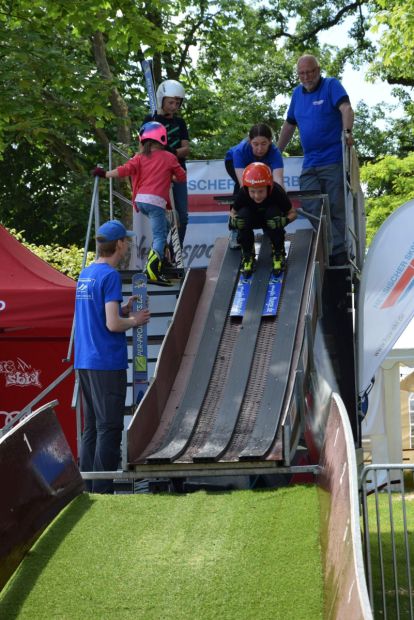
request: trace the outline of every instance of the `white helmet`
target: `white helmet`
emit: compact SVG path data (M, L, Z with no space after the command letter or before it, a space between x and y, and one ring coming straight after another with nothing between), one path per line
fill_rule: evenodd
M185 96L185 91L182 85L178 81L174 80L166 80L161 83L157 89L156 95L157 103L157 107L160 111L162 108L163 97L177 97L183 100Z

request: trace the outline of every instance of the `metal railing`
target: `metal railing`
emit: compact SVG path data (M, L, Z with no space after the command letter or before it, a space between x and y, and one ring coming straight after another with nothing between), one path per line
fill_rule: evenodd
M359 187L356 191L351 178L355 172L353 162L356 155L354 148L347 146L344 139L342 140L343 149L343 172L344 194L344 201L346 220L347 242L347 247L348 259L357 273L361 272L365 256L366 231L365 224L365 216L364 201L362 192Z
M412 498L407 487L410 477L413 481L414 465L402 464L377 464L364 467L361 476L361 493L365 563L369 595L375 618L393 619L414 618L412 563L414 559L414 551L411 540L414 527L414 509L409 508Z

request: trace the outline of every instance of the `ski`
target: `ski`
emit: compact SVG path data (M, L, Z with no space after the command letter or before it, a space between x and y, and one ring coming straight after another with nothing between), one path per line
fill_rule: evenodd
M174 257L179 271L183 274L184 270L184 261L183 261L181 245L178 232L178 219L172 194L172 188L170 194L170 200L172 212L172 216L170 220L171 241L174 252ZM144 75L149 102L151 115L155 116L157 112L156 92L152 67L152 60L141 60L141 67Z
M270 274L266 295L262 310L262 317L274 316L277 314L283 282L285 272L283 270L279 275ZM240 273L230 312L230 317L240 318L244 316L254 274L248 277ZM290 242L285 242L286 258L289 251Z
M263 305L262 314L263 317L270 316L274 316L277 314L283 282L284 276L283 270L279 275L276 276L273 274L270 276L265 300Z
M133 345L132 356L133 362L132 366L133 370L133 400L135 407L139 404L148 386L148 363L147 340L147 325L143 325L133 328ZM132 294L138 296L134 306L134 310L138 311L146 307L148 302L147 291L147 276L143 273L135 273L132 279Z
M250 291L253 275L247 277L242 273L240 273L230 312L230 317L243 317L245 312L246 306Z
M152 67L152 60L141 60L141 67L145 77L146 88L149 100L151 114L155 115L157 111L156 97L154 81Z

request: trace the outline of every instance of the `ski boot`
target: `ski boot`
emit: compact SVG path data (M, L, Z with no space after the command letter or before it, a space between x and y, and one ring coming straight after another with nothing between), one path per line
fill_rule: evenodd
M284 251L277 250L273 249L272 252L272 272L274 276L278 276L285 269L286 261L286 257Z
M151 249L148 255L145 271L147 278L148 283L151 283L163 286L171 286L172 284L171 280L168 279L162 271L162 262L160 258L155 250Z
M242 252L241 271L244 277L246 278L250 277L255 269L256 263L254 251L248 252Z

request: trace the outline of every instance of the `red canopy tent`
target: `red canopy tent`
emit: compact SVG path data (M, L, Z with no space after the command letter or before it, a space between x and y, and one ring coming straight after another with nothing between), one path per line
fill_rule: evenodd
M10 420L64 372L70 365L65 359L67 354L73 317L76 282L56 270L17 241L4 227L0 225L0 428ZM59 402L56 412L72 450L76 454L76 430L75 415L71 405L74 381L74 372L67 377L34 408L56 398Z

